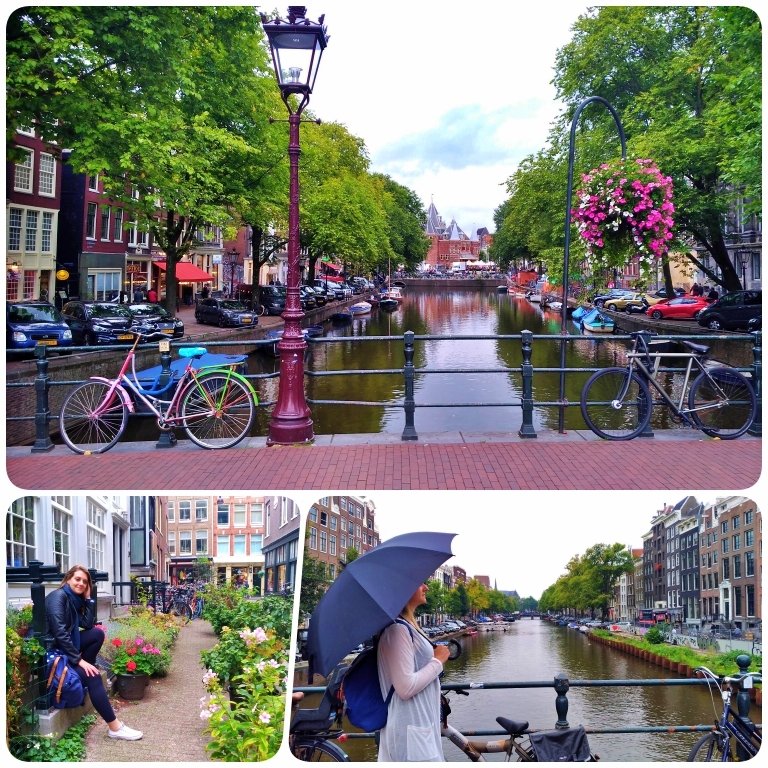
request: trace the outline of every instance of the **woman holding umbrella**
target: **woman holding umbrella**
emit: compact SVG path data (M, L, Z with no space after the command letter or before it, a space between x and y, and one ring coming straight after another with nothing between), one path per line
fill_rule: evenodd
M380 638L378 650L379 681L383 694L394 687L394 693L389 704L387 724L380 732L378 761L391 762L422 761L444 761L441 743L440 718L440 688L439 677L449 656L449 648L443 645L434 646L422 632L415 619L415 608L426 603L427 586L422 584L407 603L397 621L386 628Z

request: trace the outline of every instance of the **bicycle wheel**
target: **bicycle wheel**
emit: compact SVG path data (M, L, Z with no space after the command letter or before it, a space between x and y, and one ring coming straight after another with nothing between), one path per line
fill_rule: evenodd
M628 440L636 437L645 429L650 420L652 408L652 400L648 385L633 372L628 375L627 368L607 368L593 374L582 389L580 402L582 415L588 427L596 434L602 438L610 440ZM630 382L626 381L630 374Z
M315 738L305 737L294 741L292 747L292 751L295 757L302 761L313 762L350 762L349 756L339 747L331 742L321 740L320 737Z
M59 417L59 426L62 438L69 448L78 453L103 453L115 445L125 429L128 416L128 409L118 393L113 392L111 401L107 402L110 387L107 383L98 381L88 381L75 388L65 399Z
M170 614L181 619L186 625L191 619L191 610L188 604L180 600L178 600L173 602L169 610Z
M756 403L753 387L747 379L738 371L728 368L715 368L699 375L692 383L689 392L688 404L691 411L690 415L695 425L707 435L724 439L734 439L745 433L751 425L755 415Z
M199 375L182 396L181 403L181 414L183 418L183 426L190 439L203 448L214 449L228 448L240 442L249 432L255 417L254 399L247 385L239 379L223 373L212 373Z
M686 762L719 762L723 761L724 741L720 733L708 733L701 737L695 744L691 750ZM731 759L729 753L729 760Z

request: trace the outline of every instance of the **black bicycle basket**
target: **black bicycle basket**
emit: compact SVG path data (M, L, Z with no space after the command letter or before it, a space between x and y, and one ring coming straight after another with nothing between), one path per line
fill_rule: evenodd
M595 761L597 758L591 754L585 730L581 726L576 728L560 729L552 731L538 732L531 733L529 737L538 762L586 762Z

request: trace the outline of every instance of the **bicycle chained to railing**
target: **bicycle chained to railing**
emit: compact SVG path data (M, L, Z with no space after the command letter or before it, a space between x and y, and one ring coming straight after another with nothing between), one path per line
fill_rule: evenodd
M611 367L596 372L585 383L580 396L581 412L588 427L600 437L609 440L630 440L643 433L649 425L654 405L663 404L668 408L673 420L702 431L709 436L724 439L733 439L743 435L752 424L756 411L756 399L753 385L739 370L723 365L710 364L707 358L709 347L689 341L680 342L686 351L651 350L649 344L652 333L646 330L630 333L634 341L632 350L627 353L627 366ZM662 357L687 362L677 401L669 395L659 380L661 373L669 370L661 366ZM654 401L651 388L662 398Z
M706 680L716 717L714 730L701 737L693 747L688 757L688 761L718 762L741 761L747 760L757 755L762 742L762 735L751 721L745 722L731 707L732 694L742 689L748 690L753 686L753 682L762 682L761 673L748 672L720 678L705 666L696 667L697 676L702 677ZM723 704L719 716L713 692L713 686L720 693Z
M169 432L180 425L195 444L208 449L231 448L248 435L254 420L258 397L250 382L233 368L235 364L217 364L196 368L195 364L208 351L203 347L181 347L178 352L185 365L161 373L150 383L141 383L135 367L136 350L140 341L166 337L162 334L137 335L115 378L93 377L76 387L64 400L59 419L60 432L65 443L76 453L103 453L115 445L125 430L129 415L135 414L139 403L155 416L160 432Z
M191 602L194 595L191 589L184 586L171 586L164 589L157 590L154 594L154 605L152 606L156 612L160 612L172 615L182 620L184 624L188 623L193 617L193 610Z
M507 761L548 761L552 760L595 761L600 757L591 754L583 728L570 728L553 731L529 731L529 723L498 716L495 721L509 734L501 739L469 739L447 721L451 711L446 692L441 692L441 735L453 743L472 761L485 761L484 755L504 753ZM300 760L311 762L349 762L350 758L337 742L347 737L341 727L344 705L333 691L338 690L338 677L346 668L345 663L336 667L328 677L321 701L317 708L294 709L289 732L289 746L292 754ZM461 646L455 639L442 642L450 646L449 660L454 660L461 655ZM456 694L468 695L467 691L457 689ZM568 757L563 757L564 750L568 752Z

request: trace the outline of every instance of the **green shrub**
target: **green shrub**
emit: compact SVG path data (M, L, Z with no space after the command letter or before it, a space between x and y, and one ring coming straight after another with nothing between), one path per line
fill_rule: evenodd
M653 645L660 644L664 642L664 635L660 629L656 626L653 626L645 633L644 638L647 642Z
M14 757L21 761L36 762L81 762L85 756L85 739L88 729L98 720L95 715L91 714L83 717L78 723L67 730L58 740L48 737L33 735L27 735L17 736L9 740L9 750Z

